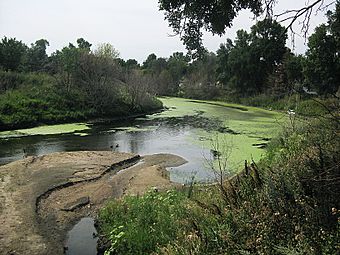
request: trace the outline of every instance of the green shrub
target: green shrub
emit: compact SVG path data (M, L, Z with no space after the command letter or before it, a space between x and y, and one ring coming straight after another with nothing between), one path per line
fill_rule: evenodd
M100 232L105 234L110 241L111 246L105 254L150 254L157 251L159 247L165 246L181 234L182 224L183 218L186 218L184 202L186 197L182 194L174 191L169 191L165 193L158 193L151 191L142 196L133 196L127 197L123 200L113 201L100 211L99 217L100 227Z
M19 73L13 72L7 71L9 72L1 71L0 69L0 94L5 92L5 91L14 89L19 87L25 80L25 75Z

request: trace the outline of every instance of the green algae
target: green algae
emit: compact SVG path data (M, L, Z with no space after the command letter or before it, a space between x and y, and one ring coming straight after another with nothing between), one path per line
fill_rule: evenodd
M151 118L172 118L176 117L180 118L184 116L197 116L211 119L212 122L220 122L221 127L214 131L201 128L196 130L192 136L187 138L188 142L197 144L203 148L210 149L214 148L213 142L216 137L225 144L222 146L228 146L230 149L227 160L228 169L235 171L243 166L245 160L250 161L252 160L257 161L265 154L265 150L255 145L260 144L264 146L268 141L279 133L283 124L288 118L281 113L252 107L213 101L207 101L193 100L178 98L159 98L168 109L167 111L151 116ZM208 159L212 155L203 155ZM216 158L213 163L216 167Z
M151 131L155 129L155 127L151 126L145 127L129 126L125 127L120 127L115 129L109 130L112 132L118 131L133 132L144 132Z
M20 137L24 136L43 135L65 134L67 133L75 133L75 135L87 135L86 133L80 132L78 131L82 131L90 129L90 128L87 124L83 123L74 123L70 124L66 124L52 125L41 126L33 128L25 129L21 129L10 131L6 131L0 132L0 138L5 138Z

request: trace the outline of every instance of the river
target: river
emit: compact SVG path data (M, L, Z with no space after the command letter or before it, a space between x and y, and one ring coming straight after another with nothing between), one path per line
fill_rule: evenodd
M242 167L244 160L258 160L263 156L265 151L263 148L270 139L276 135L280 128L283 118L281 114L256 108L213 102L174 98L160 98L168 109L160 113L125 121L113 121L96 124L72 124L53 126L44 126L39 128L6 132L0 132L0 165L5 164L23 158L24 154L38 156L54 152L88 150L112 150L137 153L143 155L157 153L171 153L181 156L189 162L181 167L169 169L172 181L186 183L194 176L197 181L207 182L214 178L211 168L216 162L216 156L227 162L227 170L231 173L237 171Z

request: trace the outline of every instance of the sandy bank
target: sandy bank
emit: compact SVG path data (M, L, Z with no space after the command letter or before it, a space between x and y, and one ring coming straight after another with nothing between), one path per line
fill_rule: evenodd
M87 152L62 152L39 157L31 157L8 164L0 167L0 254L63 254L63 244L67 230L80 218L90 215L94 216L99 208L110 198L119 198L127 194L134 194L143 193L151 187L156 186L160 189L167 189L176 185L170 181L165 167L183 165L186 161L180 157L168 154L158 154L141 157L134 154L103 151L89 151Z

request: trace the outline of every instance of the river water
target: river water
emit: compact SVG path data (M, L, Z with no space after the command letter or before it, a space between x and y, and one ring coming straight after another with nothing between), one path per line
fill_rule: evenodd
M0 165L8 163L23 158L24 154L37 156L60 151L97 150L111 150L136 153L143 155L158 153L171 153L181 156L189 162L181 167L169 169L171 180L184 183L190 180L194 176L197 181L210 181L213 177L210 164L213 159L214 150L225 151L214 144L214 137L219 137L219 143L226 141L231 149L230 162L230 168L237 169L243 164L244 160L253 158L257 160L263 155L264 151L261 147L273 136L278 128L279 117L277 113L251 108L240 108L175 98L162 98L163 104L169 108L164 112L127 121L114 121L106 123L87 125L86 129L68 133L59 132L55 134L37 133L31 132L27 135L13 135L5 133L0 134Z

